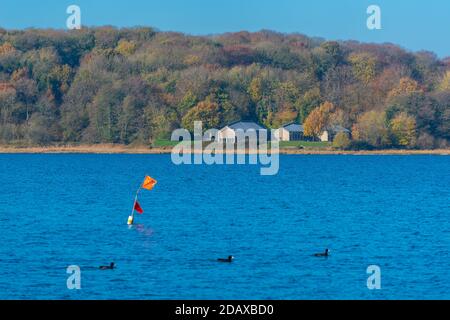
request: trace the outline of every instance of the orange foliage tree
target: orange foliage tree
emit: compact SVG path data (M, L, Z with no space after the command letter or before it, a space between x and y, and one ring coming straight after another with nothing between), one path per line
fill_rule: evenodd
M318 107L313 110L306 119L304 125L304 132L305 136L314 137L318 137L323 131L326 127L330 125L330 123L339 110L335 107L333 103L329 102L325 102Z
M388 95L388 98L392 98L403 95L407 95L411 93L417 92L421 92L422 91L419 86L419 84L415 80L405 77L401 78L399 84L390 91Z

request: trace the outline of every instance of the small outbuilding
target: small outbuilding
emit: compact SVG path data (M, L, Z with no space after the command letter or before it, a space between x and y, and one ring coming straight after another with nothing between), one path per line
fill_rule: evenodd
M350 136L351 132L350 130L343 127L339 125L334 125L324 130L320 136L321 137L319 137L322 142L332 142L337 134L342 132L345 133Z

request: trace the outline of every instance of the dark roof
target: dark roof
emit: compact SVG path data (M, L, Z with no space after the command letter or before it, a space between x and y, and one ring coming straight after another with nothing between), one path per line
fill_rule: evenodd
M284 130L285 129L289 132L304 132L304 129L302 125L295 123L290 123L283 126Z
M239 130L239 129L244 131L251 130L261 130L265 129L261 126L253 122L238 121L238 122L233 123L226 126L234 130Z

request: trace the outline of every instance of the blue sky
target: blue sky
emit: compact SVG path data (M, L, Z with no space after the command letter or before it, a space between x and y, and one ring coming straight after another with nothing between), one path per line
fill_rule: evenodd
M281 32L296 32L336 40L345 40L352 39L367 42L393 42L413 51L424 50L434 51L441 57L450 56L450 1L446 0L291 0L110 0L16 0L7 2L3 0L0 9L0 26L7 29L38 28L65 28L67 6L73 4L80 5L82 12L82 24L90 26L111 25L120 27L141 25L152 26L164 31L178 31L191 34L212 34L232 31L269 29ZM382 30L369 31L366 27L366 8L372 4L380 5L382 12Z

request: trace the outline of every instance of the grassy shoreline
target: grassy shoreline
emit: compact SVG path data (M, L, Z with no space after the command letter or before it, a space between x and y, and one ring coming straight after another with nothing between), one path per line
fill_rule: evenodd
M40 146L24 147L10 146L0 145L0 154L74 154L78 153L83 154L171 154L172 147L155 147L151 148L147 146L130 146L120 145L100 144L98 145L55 146L39 147ZM450 155L450 149L416 150L397 149L375 150L347 151L335 150L331 148L323 148L319 149L313 148L298 149L288 148L280 148L280 154L293 155L355 155Z

